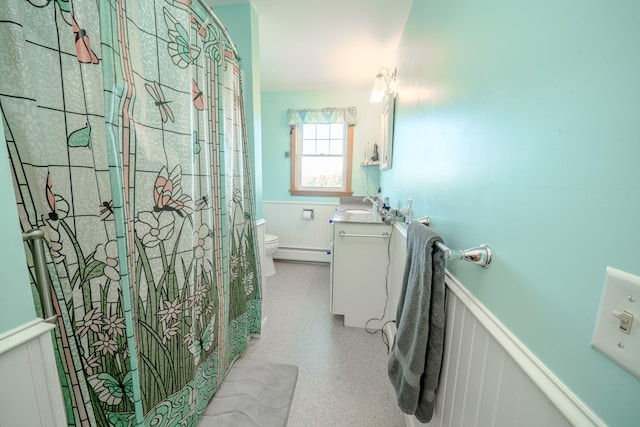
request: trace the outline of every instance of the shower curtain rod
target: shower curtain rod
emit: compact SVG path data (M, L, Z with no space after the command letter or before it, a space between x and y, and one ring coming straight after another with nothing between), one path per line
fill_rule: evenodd
M486 244L482 244L479 246L463 250L453 250L441 242L436 242L436 246L444 253L446 260L462 260L474 263L475 264L480 265L485 269L490 267L492 260L492 253L490 248ZM418 222L426 226L430 226L430 218L428 216L419 218L409 222Z
M198 0L198 3L206 9L217 24L222 30L225 36L229 41L236 57L240 61L240 57L237 50L236 46L231 37L226 27L222 23L213 10L211 6L207 4L204 0Z

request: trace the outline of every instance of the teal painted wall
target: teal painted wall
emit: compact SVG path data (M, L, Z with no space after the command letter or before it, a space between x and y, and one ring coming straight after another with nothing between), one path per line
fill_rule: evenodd
M332 197L313 197L291 196L289 192L290 184L290 160L285 157L285 152L290 150L289 127L287 120L287 109L323 108L334 107L338 108L354 106L357 108L357 124L354 131L354 157L352 167L352 187L354 195L377 194L380 176L379 168L370 166L359 166L365 158L365 150L370 158L374 143L379 143L381 105L368 103L370 89L361 89L310 91L262 92L263 171L264 200L280 201L297 200L327 202L334 202L339 199Z
M0 211L0 236L2 236L2 243L0 247L0 268L2 272L2 278L0 285L0 335L35 319L36 317L26 261L25 251L21 238L21 229L16 208L16 202L5 140L4 128L0 123L0 199L6 207Z
M260 78L259 39L259 19L254 7L248 2L243 3L215 6L214 11L218 17L227 29L237 48L241 59L240 66L242 73L247 134L252 164L254 191L256 202L256 218L260 219L263 215L262 206L263 195L262 180L262 146Z
M415 1L396 56L399 77L393 161L393 169L381 174L383 194L391 197L392 206L412 198L416 215L430 215L433 228L441 233L450 247L460 249L486 242L495 252L494 264L488 271L467 263L449 263L448 268L577 395L611 426L638 426L640 422L640 381L590 346L607 265L640 275L638 248L640 240L640 35L640 1L618 1L466 2L420 1Z

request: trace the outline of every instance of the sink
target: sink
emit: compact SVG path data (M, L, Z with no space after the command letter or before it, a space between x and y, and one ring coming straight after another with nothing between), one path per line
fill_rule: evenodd
M363 209L347 209L343 212L350 214L370 214L372 213L371 210Z
M345 206L340 206L335 210L335 214L332 221L343 223L367 223L365 224L381 223L382 219L378 213L373 208L368 206L365 204L358 204L352 203Z

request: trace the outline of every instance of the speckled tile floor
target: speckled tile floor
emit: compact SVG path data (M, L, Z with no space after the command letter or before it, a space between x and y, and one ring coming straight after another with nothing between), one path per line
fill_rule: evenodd
M251 340L244 358L296 365L299 370L298 379L289 417L288 427L334 426L343 427L404 427L404 419L396 404L394 391L388 379L386 368L387 350L379 332L375 335L368 333L363 329L343 326L342 317L329 314L329 265L276 262L277 274L267 279L264 312L268 319L261 338Z

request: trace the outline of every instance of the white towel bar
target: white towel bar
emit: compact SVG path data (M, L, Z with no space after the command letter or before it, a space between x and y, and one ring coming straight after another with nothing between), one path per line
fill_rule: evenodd
M338 234L342 237L354 237L375 238L386 238L390 237L388 232L384 232L379 235L369 234L357 234L345 233L345 232L341 230Z

